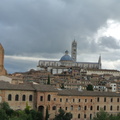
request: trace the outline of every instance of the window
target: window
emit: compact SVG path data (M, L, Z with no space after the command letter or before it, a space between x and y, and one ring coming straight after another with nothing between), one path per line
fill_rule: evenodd
M54 98L54 101L56 101L56 98Z
M73 110L73 106L72 104L70 110Z
M88 109L87 108L87 106L84 106L84 110Z
M60 102L62 102L62 98L60 98Z
M113 102L113 98L111 98L111 102Z
M56 106L54 106L53 105L52 110L56 110Z
M97 101L98 103L100 100L98 96Z
M80 99L78 99L78 102L80 102Z
M22 97L22 101L25 101L26 100L26 96L24 94Z
M92 98L91 101L92 103Z
M75 102L75 99L73 99L73 102Z
M11 101L12 99L12 95L10 93L8 96L8 101Z
M64 109L67 110L67 107Z
M40 96L40 101L43 101L43 96Z
M113 108L112 107L111 105L110 108L111 112Z
M97 106L97 110L99 110L99 106Z
M15 97L15 101L18 101L19 100L19 96L18 93Z
M106 102L106 96L104 99L104 102Z
M80 118L80 114L78 114L78 118Z
M81 106L79 104L78 109L79 110L81 110Z
M93 110L93 106L92 107L91 105L90 110Z
M68 99L66 97L66 102L68 102Z
M92 119L92 114L90 114L90 120Z
M84 118L86 118L86 114L84 114Z
M117 111L119 111L119 106L117 106Z
M29 101L32 101L32 95L29 95Z
M119 98L117 98L117 102L119 102Z
M85 102L87 102L87 99L85 99Z
M104 106L104 110L106 110L106 106Z
M50 101L51 99L51 95L48 95L48 96L47 100Z

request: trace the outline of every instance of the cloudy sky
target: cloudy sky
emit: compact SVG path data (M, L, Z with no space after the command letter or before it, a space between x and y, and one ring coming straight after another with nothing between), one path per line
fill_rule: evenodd
M59 60L64 53L65 50L69 50L71 53L71 42L75 39L78 44L78 50L77 61L83 62L97 62L100 54L102 58L102 68L107 69L115 69L120 70L120 0L0 0L0 42L3 46L5 50L5 67L9 73L18 72L22 72L27 71L31 69L36 69L37 64L40 59L46 59Z

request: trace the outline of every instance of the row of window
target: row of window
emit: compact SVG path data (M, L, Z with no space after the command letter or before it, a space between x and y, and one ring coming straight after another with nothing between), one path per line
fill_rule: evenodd
M97 101L98 102L100 102L100 98L98 96ZM110 102L114 102L112 97L111 99L110 97ZM108 101L107 100L106 96L104 99L104 102ZM117 97L117 102L120 102L120 99L118 98Z
M47 100L50 101L51 101L51 95L48 95ZM40 96L40 101L43 101L43 96ZM67 102L71 102L70 101L67 97L65 101ZM100 98L98 96L97 101L98 102L100 102ZM110 102L114 102L112 97L111 99L110 97ZM108 101L107 100L106 96L104 99L104 102ZM63 102L63 100L64 99L60 98L60 102ZM120 99L118 98L117 97L117 102L120 102ZM72 102L75 102L75 99L72 99ZM78 99L78 102L81 102L81 99ZM88 102L88 99L85 99L85 102ZM93 102L93 99L90 99L90 102ZM56 101L56 98L54 98L54 101Z
M70 110L74 110L74 108L72 104L70 107ZM56 110L56 106L54 106L53 105L52 110ZM113 110L113 106L110 106L110 110L112 111ZM81 110L81 106L79 104L78 109L79 110ZM86 110L87 110L87 106L84 106L83 109ZM119 105L118 107L117 105L117 111L119 111L120 109ZM93 110L93 106L90 106L90 110ZM97 110L100 110L100 106L97 106ZM106 106L104 106L103 109L106 110ZM65 107L65 110L68 110L68 107Z
M18 94L16 94L14 99L16 100L14 101L19 101L19 99L20 99ZM12 99L13 99L11 94L9 94L8 97L8 101L12 101ZM26 95L22 95L22 101L26 101ZM33 96L31 95L29 95L29 101L32 101L33 100Z

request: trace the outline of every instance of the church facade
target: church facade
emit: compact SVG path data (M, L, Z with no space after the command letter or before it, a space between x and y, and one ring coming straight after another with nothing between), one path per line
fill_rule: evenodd
M71 68L73 67L77 67L83 69L89 69L87 68L92 69L101 69L101 56L99 57L98 62L79 62L75 61L77 60L77 42L75 40L72 42L71 51L71 56L69 55L67 50L65 51L65 55L62 56L59 61L53 61L43 60L39 60L38 65L37 67L41 70L43 70L47 69L47 71L49 71L53 74L57 74L63 72L63 71L67 71Z
M2 45L0 43L0 75L6 75L7 73L7 72L4 67L4 49Z

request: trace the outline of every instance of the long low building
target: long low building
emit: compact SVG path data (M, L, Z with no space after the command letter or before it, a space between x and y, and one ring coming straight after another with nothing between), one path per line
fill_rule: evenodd
M59 90L49 85L45 85L27 84L23 84L15 85L8 83L4 82L0 82L0 102L4 102L4 101L8 102L11 108L15 110L21 109L23 110L26 106L26 104L27 102L30 107L31 105L31 109L36 109L42 112L45 119L46 110L47 106L49 108L49 112L50 116L49 115L49 120L53 120L53 119L57 113L58 115L58 110L61 108L65 110L67 112L71 112L72 114L72 120L89 120L94 117L96 113L100 111L100 108L102 108L107 112L111 114L116 114L120 112L120 94L111 92L102 92L84 91L72 90Z

